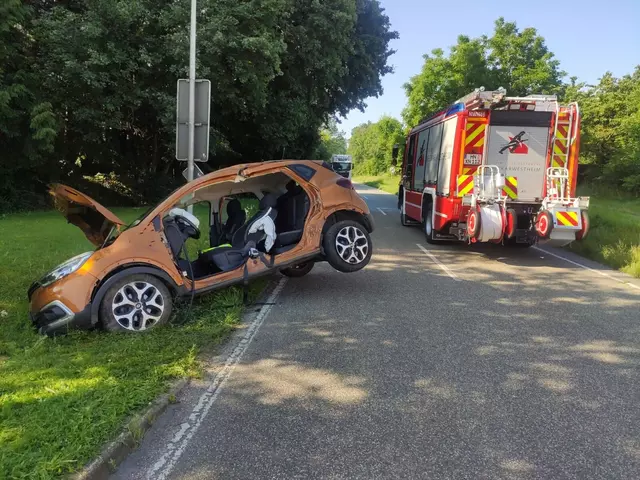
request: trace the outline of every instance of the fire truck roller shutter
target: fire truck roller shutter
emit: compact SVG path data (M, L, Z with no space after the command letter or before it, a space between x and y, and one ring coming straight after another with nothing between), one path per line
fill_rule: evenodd
M447 196L450 192L450 185L454 146L456 137L456 130L458 123L458 116L456 115L444 122L444 130L442 136L442 140L438 172L437 192Z

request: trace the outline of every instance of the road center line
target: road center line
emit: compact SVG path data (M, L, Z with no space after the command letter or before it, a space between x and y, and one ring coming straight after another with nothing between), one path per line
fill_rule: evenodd
M385 216L388 215L379 207L377 207L377 210Z
M146 473L146 478L156 480L163 480L167 478L184 452L188 445L208 414L234 369L241 359L269 313L273 304L286 284L287 278L283 276L254 320L248 327L246 332L236 347L227 359L224 366L213 379L206 391L202 394L190 415L187 422L181 424L176 430L172 438L164 448L161 456Z
M533 246L534 249L557 258L597 274L614 280L617 282L627 285L640 290L640 286L618 279L613 276L601 271L593 269L584 265L569 259L560 255L555 254L547 250L540 248L536 246Z
M420 250L424 253L435 263L453 279L456 281L461 281L461 279L454 274L446 265L441 262L430 252L424 247L420 244L416 244Z

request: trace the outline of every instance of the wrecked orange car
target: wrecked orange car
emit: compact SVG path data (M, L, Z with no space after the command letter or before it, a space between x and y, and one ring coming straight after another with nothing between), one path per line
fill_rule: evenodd
M246 284L251 278L277 271L295 278L309 273L315 262L326 261L340 272L354 272L366 267L372 255L371 233L374 229L373 219L365 202L355 191L350 181L337 175L325 162L284 160L232 166L201 177L181 187L128 226L109 210L77 190L58 184L51 187L55 205L69 222L79 227L97 249L72 258L33 283L28 292L32 320L42 334L64 333L71 328L90 328L100 326L107 330L141 332L169 321L175 299L206 293L233 284Z

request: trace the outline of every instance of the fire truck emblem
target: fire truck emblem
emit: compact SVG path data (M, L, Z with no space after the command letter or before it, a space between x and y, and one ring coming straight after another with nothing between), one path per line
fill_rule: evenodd
M525 135L525 131L522 131L513 137L509 137L509 142L500 149L498 153L503 154L507 150L513 154L528 154L528 147L525 143L529 139L522 139L523 135Z
M420 152L420 154L418 160L418 164L419 166L423 166L424 164L424 155L425 145L425 141L424 139L421 145Z

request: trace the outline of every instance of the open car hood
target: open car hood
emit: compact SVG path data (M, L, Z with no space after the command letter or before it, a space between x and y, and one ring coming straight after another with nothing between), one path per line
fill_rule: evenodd
M70 187L60 184L53 184L50 188L50 192L54 199L55 208L62 213L68 222L79 227L83 232L89 241L95 245L100 246L104 243L114 226L119 227L125 223L109 210L88 196Z

